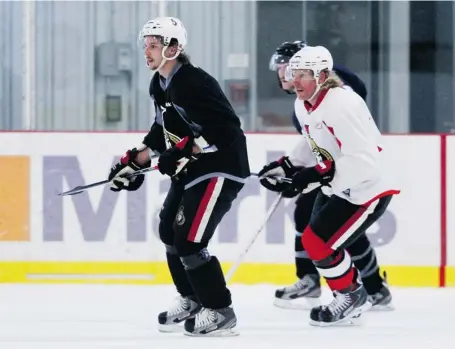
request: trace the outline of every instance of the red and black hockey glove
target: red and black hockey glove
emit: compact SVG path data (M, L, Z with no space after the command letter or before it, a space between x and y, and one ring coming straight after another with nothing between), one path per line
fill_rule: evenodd
M168 149L161 154L158 160L158 169L161 173L169 176L173 176L182 170L184 165L192 158L193 146L193 140L189 137L185 137L178 143L173 147Z
M321 165L317 165L313 167L304 168L294 174L292 178L292 187L297 190L302 191L306 189L310 184L315 183L321 183L321 185L326 186L332 181L335 173L335 162L326 160L322 163L326 166L324 169Z
M136 148L131 149L133 150L128 150L126 154L122 157L118 163L112 167L108 178L112 183L110 189L112 191L119 192L117 191L123 190L134 191L140 188L144 181L146 175L138 175L134 177L130 178L124 178L123 176L134 172L143 168L149 167L152 163L150 161L142 166L138 164L134 161L136 157L139 152Z
M272 178L264 178L260 179L260 183L269 190L276 192L283 192L292 189L290 183L279 182L272 177L284 177L290 178L300 169L293 165L287 156L281 158L277 161L272 162L264 167L258 174L259 177L270 177Z

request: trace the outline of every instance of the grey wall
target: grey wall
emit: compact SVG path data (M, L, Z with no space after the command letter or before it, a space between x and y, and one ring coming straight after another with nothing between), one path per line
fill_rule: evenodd
M137 35L145 21L159 15L159 4L153 1L135 2L130 1L98 2L65 1L61 2L36 2L34 31L35 35L35 96L36 130L127 130L148 129L153 117L148 91L148 85L151 74L145 67L142 52L136 45ZM224 86L224 80L233 78L242 79L252 77L251 58L254 6L254 2L202 2L172 1L166 4L166 14L181 18L187 28L189 39L187 50L195 63L214 75ZM22 50L24 46L22 3L18 2L1 2L0 3L0 129L20 129L22 113L22 85L24 56ZM111 77L100 75L95 57L98 45L109 42L125 44L131 55L131 69ZM120 95L122 99L122 120L118 122L105 122L104 96L108 94ZM240 68L228 68L228 58L231 53L250 53L250 67Z
M22 76L21 43L22 39L21 10L20 3L6 2L1 1L0 4L0 127L3 129L19 129L21 126L21 118L22 84L21 82Z

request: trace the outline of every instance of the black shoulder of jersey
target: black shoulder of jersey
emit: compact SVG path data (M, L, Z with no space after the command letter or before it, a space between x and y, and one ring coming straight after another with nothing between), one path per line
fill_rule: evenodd
M297 131L301 134L303 134L303 131L301 126L297 118L295 111L294 111L292 115L292 121L293 125Z
M153 96L153 90L154 86L158 86L160 85L156 83L159 81L160 76L158 72L156 72L152 77L151 81L150 79L149 91L149 95L152 96Z
M340 65L334 65L333 69L336 73L346 85L348 85L359 95L365 100L366 100L367 94L367 90L365 85L363 81L356 74L345 67Z
M207 83L207 80L213 79L215 83L217 83L215 79L203 69L199 67L195 66L191 64L183 64L173 78L174 83L173 84L174 88L178 88L183 87L186 92L188 92L188 88L197 88L202 86Z

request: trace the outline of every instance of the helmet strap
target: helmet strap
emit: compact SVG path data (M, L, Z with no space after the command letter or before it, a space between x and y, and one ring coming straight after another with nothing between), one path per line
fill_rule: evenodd
M319 83L320 73L319 71L317 74L315 74L316 87L314 92L310 98L307 100L310 101L317 95L317 93L320 91L322 84Z
M167 61L170 60L176 59L179 55L181 51L182 50L178 50L176 54L172 57L166 57L165 54L166 49L170 46L166 45L168 46L164 46L162 50L162 60L160 64L157 69L154 69L153 72L160 71Z
M316 88L313 94L308 100L309 101L311 101L316 95L320 90L321 86L322 85L317 82L316 83Z
M316 82L316 88L310 98L308 98L308 101L311 101L318 93L321 89L321 88L324 83L320 84L319 81L320 76L321 78L321 71L317 72L319 73L314 74Z

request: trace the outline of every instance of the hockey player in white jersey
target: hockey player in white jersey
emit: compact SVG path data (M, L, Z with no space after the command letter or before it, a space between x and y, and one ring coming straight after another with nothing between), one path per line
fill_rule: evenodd
M294 55L289 62L288 71L293 83L297 97L295 104L295 112L303 131L303 138L290 155L268 165L268 170L263 173L264 176L283 176L292 177L291 187L302 192L315 184L320 184L324 193L330 197L327 201L317 212L313 212L310 222L302 233L302 243L309 256L333 292L334 298L330 304L313 308L310 315L312 325L328 326L357 317L371 307L367 293L361 282L359 273L345 249L363 230L362 226L371 214L380 206L388 205L392 197L400 191L389 179L381 165L381 158L385 152L381 144L381 135L363 99L353 92L343 88L339 79L333 72L333 60L329 51L321 46L314 47L306 46ZM270 190L277 190L276 186L271 186ZM280 186L280 190L286 190L285 186Z
M295 200L294 221L296 231L294 248L295 256L295 271L298 279L294 284L276 290L274 304L278 307L292 309L309 309L320 304L321 289L319 273L302 245L301 237L304 230L309 223L312 214L325 204L329 197L322 193L321 188L317 188L307 193L291 190L283 191L282 195L287 198L299 197ZM382 201L373 214L362 224L363 232L358 234L358 238L346 247L354 264L360 272L362 282L369 296L369 300L372 304L372 310L393 310L392 296L387 284L386 271L381 278L380 269L375 251L366 234L367 229L385 212L388 201ZM278 46L270 59L269 67L276 75L280 87L285 93L295 94L294 87L292 81L286 81L285 70L292 56L308 44L304 41L296 41L292 42L285 42ZM356 74L345 67L334 63L333 70L343 83L343 88L350 88L366 101L367 91L365 84ZM304 132L293 110L292 117L292 123L300 135ZM258 174L261 175L268 170L267 166ZM267 188L269 180L262 180Z

